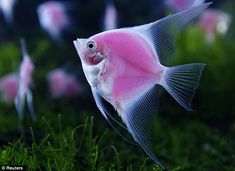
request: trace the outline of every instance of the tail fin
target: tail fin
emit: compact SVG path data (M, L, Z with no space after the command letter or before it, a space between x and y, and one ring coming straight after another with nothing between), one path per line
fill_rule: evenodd
M198 86L203 68L204 68L205 64L199 63L195 63L193 64L189 64L183 65L167 68L162 80L162 86L173 96L176 101L188 111L192 111L191 104L191 102Z

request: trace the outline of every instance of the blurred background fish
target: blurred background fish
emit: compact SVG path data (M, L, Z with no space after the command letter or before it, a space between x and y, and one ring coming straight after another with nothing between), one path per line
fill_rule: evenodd
M104 17L104 26L103 30L106 31L104 30L109 30L116 29L117 28L118 20L118 16L116 8L113 3L112 0L109 0L106 4L105 12Z
M9 73L11 74L8 74L4 76L0 79L0 90L1 100L5 101L6 102L14 102L15 97L16 98L18 91L18 86L19 82L17 74L13 73Z
M194 6L197 6L204 3L205 0L167 0L165 1L167 6L175 11L180 11L190 8Z
M49 72L47 77L50 91L51 95L55 98L70 97L78 96L81 92L81 87L79 83L74 77L72 74L69 74L65 72L62 68L57 68L59 69L55 69Z
M215 36L217 33L221 35L225 35L231 23L231 18L229 14L220 10L212 9L208 9L201 15L199 19L198 24L206 33L206 38L207 42L214 42Z
M22 50L22 53L23 59L20 65L19 72L19 84L18 93L15 99L15 103L16 107L20 120L22 120L24 116L24 112L25 100L26 100L29 111L33 121L37 120L36 119L36 117L33 105L33 98L31 90L32 79L32 75L34 70L34 65L28 54L26 47L25 42L22 38L20 41Z
M18 0L0 0L0 8L5 20L7 23L7 24L11 25L13 23L14 17L13 18L14 14L14 7L17 1Z
M52 39L56 41L61 41L62 37L61 37L62 32L67 29L70 25L70 21L69 16L68 16L66 11L66 7L62 2L56 1L48 1L39 5L37 9L37 12L40 24L43 29L48 32Z

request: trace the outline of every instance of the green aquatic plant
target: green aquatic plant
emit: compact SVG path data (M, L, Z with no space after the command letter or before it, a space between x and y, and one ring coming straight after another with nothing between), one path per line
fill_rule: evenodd
M116 133L104 128L97 132L95 120L93 117L84 118L84 123L74 127L63 124L64 116L59 114L56 120L47 118L44 116L39 119L39 125L43 125L42 135L38 140L37 136L38 132L31 127L29 128L31 143L27 144L24 139L20 138L1 147L0 150L0 165L25 165L28 170L131 170L142 170L140 171L154 170L158 171L162 170L143 154L142 151L136 150L135 146L128 143L116 136ZM184 119L177 125L170 125L169 121L166 120L160 116L159 120L153 130L155 135L158 135L154 145L155 149L159 149L161 158L171 171L192 170L233 170L235 161L234 152L235 146L231 137L235 136L235 129L234 125L227 134L215 129L209 127L197 121L191 121Z

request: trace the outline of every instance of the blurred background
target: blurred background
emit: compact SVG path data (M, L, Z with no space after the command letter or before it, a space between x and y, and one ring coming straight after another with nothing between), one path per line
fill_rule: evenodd
M133 170L137 169L154 170L158 169L151 160L147 160L144 152L122 139L113 131L102 117L95 104L88 84L84 76L78 56L72 41L78 38L86 38L104 30L104 21L108 4L114 5L117 17L116 28L134 26L152 22L180 10L166 0L149 0L141 1L127 0L123 1L119 0L108 1L102 0L81 0L59 1L62 5L69 20L69 24L59 30L57 35L51 35L49 28L43 28L40 18L39 6L49 1L37 0L30 1L22 0L17 0L12 8L12 18L9 23L5 18L3 7L0 16L0 79L11 73L18 74L22 57L20 39L24 37L29 55L34 64L35 68L33 73L31 89L33 96L33 103L37 117L37 121L33 122L26 107L23 122L25 132L23 136L19 129L19 119L13 100L7 100L3 97L6 90L1 90L0 113L0 164L24 164L33 170L46 168L57 169L61 166L66 170L82 169L99 170L111 168L115 170ZM187 112L180 106L165 91L161 97L160 108L153 132L155 137L154 148L163 163L173 170L235 170L235 76L235 25L234 21L235 11L235 0L211 0L212 4L209 8L212 12L212 19L205 19L204 24L200 16L188 26L177 38L176 56L167 66L198 62L206 64L198 90L192 103L193 112ZM57 95L50 82L50 73L58 68L76 82L73 86L78 87L71 93L66 93L71 89L65 89L63 94L60 89ZM58 86L62 82L55 82L54 88ZM78 125L84 125L80 128L74 133ZM91 132L87 129L86 124L90 126ZM75 139L70 139L72 132ZM213 15L219 17L213 20ZM51 149L50 155L46 149ZM205 23L209 24L208 29ZM25 159L20 158L21 154ZM67 143L67 147L62 145ZM64 167L63 163L68 163Z

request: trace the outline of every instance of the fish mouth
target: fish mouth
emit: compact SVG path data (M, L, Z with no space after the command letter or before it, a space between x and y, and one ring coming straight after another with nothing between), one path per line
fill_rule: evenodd
M79 50L81 45L79 44L81 44L79 39L77 38L78 39L73 41L75 47L78 52L79 52Z
M73 41L73 42L78 53L85 47L84 45L86 41L86 39L80 38L81 39L77 38L78 39Z

